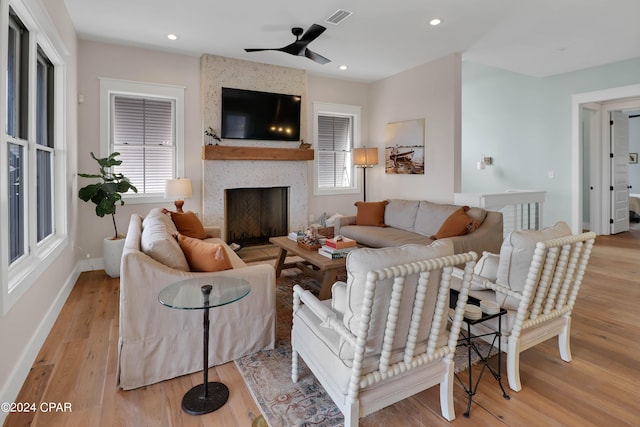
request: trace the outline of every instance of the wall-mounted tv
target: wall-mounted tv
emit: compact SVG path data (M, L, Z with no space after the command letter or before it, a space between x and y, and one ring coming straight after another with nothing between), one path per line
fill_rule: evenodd
M301 96L263 92L223 87L221 111L222 118L221 131L221 137L231 139L270 140L289 141L300 141Z

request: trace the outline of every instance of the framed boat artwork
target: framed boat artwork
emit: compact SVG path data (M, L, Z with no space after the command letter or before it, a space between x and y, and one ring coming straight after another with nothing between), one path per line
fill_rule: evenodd
M425 128L425 119L416 119L412 120L390 123L387 124L385 130L385 173L390 174L424 174Z

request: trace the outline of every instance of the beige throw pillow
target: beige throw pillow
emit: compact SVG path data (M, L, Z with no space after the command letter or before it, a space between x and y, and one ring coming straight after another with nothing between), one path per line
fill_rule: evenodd
M537 243L557 238L571 235L571 228L564 222L559 222L554 225L540 230L522 230L509 233L501 246L499 263L497 273L497 283L507 287L513 291L523 292L526 280L535 249ZM519 299L510 297L497 293L497 301L503 307L511 309L518 309L519 303Z

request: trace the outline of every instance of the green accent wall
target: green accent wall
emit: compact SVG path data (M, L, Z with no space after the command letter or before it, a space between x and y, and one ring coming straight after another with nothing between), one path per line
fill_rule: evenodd
M571 97L575 94L631 85L640 83L640 57L578 71L542 78L533 77L467 61L462 62L462 192L477 193L489 193L500 192L510 189L532 189L547 191L544 209L544 225L550 225L560 220L571 222L571 119ZM493 157L495 163L480 172L475 166L482 154Z

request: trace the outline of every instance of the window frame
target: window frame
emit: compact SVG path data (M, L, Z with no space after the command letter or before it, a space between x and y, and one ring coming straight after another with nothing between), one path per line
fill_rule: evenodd
M111 140L112 100L114 95L172 100L175 107L175 138L173 178L184 176L184 107L185 87L152 83L105 78L100 78L100 157L106 157L111 154ZM150 194L143 194L130 192L122 195L127 204L161 203L165 202L164 193Z
M329 188L325 187L320 188L318 176L319 170L319 163L318 118L320 116L350 117L352 120L353 132L351 144L351 149L361 146L361 111L363 109L359 106L318 102L313 102L313 134L314 148L317 154L314 158L313 167L314 191L314 196L352 194L356 194L360 192L360 174L358 174L351 158L351 173L353 177L352 185L347 187L333 187Z
M37 281L47 270L68 245L67 205L68 201L66 173L67 169L65 132L66 116L66 65L63 59L69 54L42 6L30 7L22 0L0 3L0 26L6 35L11 20L10 9L24 27L28 41L21 54L26 56L26 70L21 77L27 81L23 100L27 104L21 112L24 127L18 138L8 134L7 85L0 86L0 97L3 101L0 106L0 170L8 172L8 148L11 143L24 146L24 198L23 205L24 253L10 263L10 239L1 237L10 235L9 221L0 221L0 283L0 314L6 313ZM36 186L38 169L37 155L38 151L36 113L37 91L37 53L40 48L53 67L51 111L52 131L50 146L45 149L51 153L50 163L51 171L51 233L38 241L37 191ZM0 78L6 81L9 50L7 36L0 45ZM0 200L7 200L9 176L3 172L0 176ZM2 203L0 216L6 217L8 213L8 203Z

